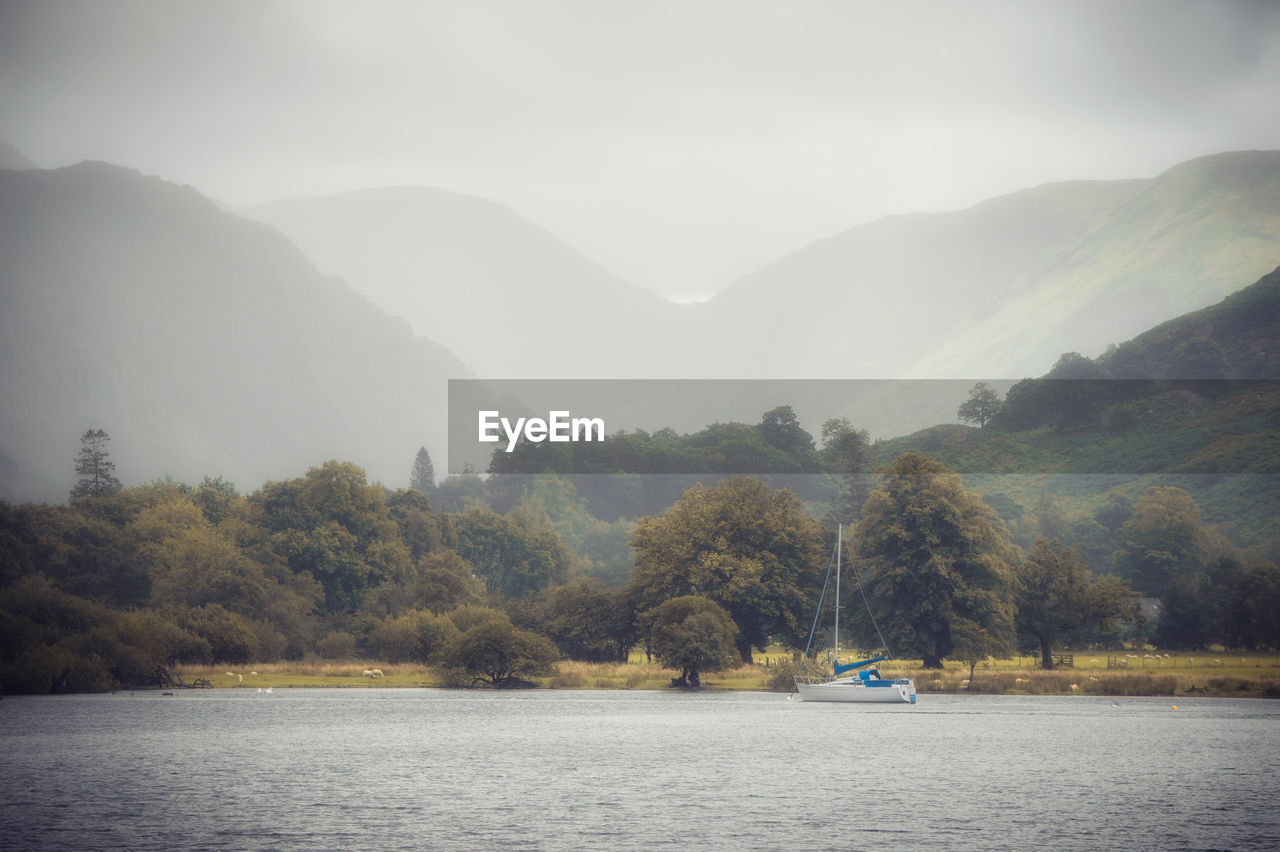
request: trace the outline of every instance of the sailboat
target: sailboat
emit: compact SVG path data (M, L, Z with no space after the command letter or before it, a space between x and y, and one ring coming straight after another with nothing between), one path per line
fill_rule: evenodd
M917 694L913 680L907 678L883 679L874 664L889 658L881 656L842 665L839 658L839 598L842 529L839 525L834 563L835 571L835 613L833 629L833 678L825 680L802 675L795 675L795 683L800 696L805 701L884 703L916 704Z

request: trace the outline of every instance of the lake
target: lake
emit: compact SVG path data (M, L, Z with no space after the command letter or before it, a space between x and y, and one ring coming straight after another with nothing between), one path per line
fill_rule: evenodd
M373 688L337 690L201 690L48 697L7 697L0 701L0 846L23 849L656 849L862 849L883 844L899 849L1274 849L1280 847L1280 798L1274 773L1280 749L1280 702L1256 700L921 695L918 705L811 704L768 693L672 693L641 691L462 691Z

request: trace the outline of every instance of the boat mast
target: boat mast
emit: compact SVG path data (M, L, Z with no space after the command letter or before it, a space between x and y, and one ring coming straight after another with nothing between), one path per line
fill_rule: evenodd
M836 556L835 612L833 635L834 654L833 665L838 667L839 641L839 620L840 598L840 571L842 528L842 524L838 523L838 532Z

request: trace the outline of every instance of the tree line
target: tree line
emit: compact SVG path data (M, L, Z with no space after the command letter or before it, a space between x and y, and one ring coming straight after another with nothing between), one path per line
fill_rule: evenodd
M448 683L509 685L544 672L554 659L622 660L637 646L676 670L685 686L774 642L799 648L813 617L834 534L795 494L754 477L732 476L689 488L661 513L608 524L592 516L568 483L556 478L455 477L435 486L424 472L415 488L391 490L370 482L355 464L330 461L295 479L267 483L247 496L219 477L194 485L161 481L127 489L100 476L100 487L79 489L65 505L0 504L0 687L21 693L151 684L173 663L237 663L315 657L430 662ZM1026 550L1015 544L999 514L936 460L910 453L883 470L859 507L850 565L862 585L847 585L844 603L856 644L874 649L882 632L894 653L940 666L942 660L1006 655L1022 645L1048 650L1064 642L1112 641L1141 624L1134 589L1159 590L1166 602L1155 635L1173 644L1227 641L1241 647L1277 647L1280 569L1215 557L1176 489L1149 491L1123 524L1129 577L1094 576L1075 549L1045 538Z

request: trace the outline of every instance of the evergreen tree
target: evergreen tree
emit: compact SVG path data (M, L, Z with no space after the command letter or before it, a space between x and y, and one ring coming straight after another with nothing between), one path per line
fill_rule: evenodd
M71 498L112 496L121 490L121 482L112 473L115 467L114 463L109 460L106 445L110 439L105 430L87 430L81 438L81 449L76 459L75 468L77 482L70 494Z
M417 453L415 461L411 472L409 485L411 489L427 494L434 488L434 467L428 452L424 447L420 447Z

